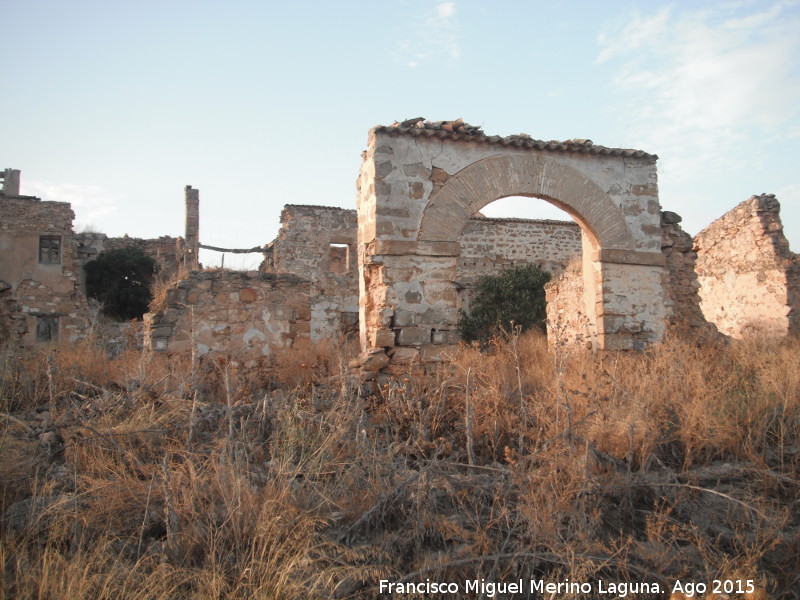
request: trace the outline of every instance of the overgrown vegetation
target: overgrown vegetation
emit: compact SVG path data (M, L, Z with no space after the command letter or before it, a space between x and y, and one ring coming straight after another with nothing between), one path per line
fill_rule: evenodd
M134 246L101 252L96 259L85 265L87 296L100 302L103 314L115 319L122 320L141 319L144 313L148 311L148 306L152 298L151 287L156 270L156 262Z
M6 350L0 359L0 475L4 521L0 544L5 598L377 598L380 578L394 582L541 579L548 581L654 582L669 590L674 581L749 580L778 599L795 599L800 588L800 381L798 340L749 340L709 349L672 339L648 354L553 355L536 331L491 344L491 353L463 348L450 366L428 376L392 378L365 389L346 372L347 354L334 346L311 356L288 356L262 370L245 372L232 363L169 362L153 355L127 355L111 362L90 346L43 354Z
M467 342L478 341L485 342L506 332L517 331L525 332L535 327L544 332L546 321L546 306L544 285L550 280L550 274L542 270L534 263L506 269L497 276L483 276L479 279L475 296L469 313L461 311L458 327L462 339Z

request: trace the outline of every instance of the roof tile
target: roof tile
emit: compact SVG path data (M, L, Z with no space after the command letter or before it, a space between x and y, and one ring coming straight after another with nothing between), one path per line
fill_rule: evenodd
M549 141L537 140L524 133L503 137L495 135L487 136L480 127L465 123L460 118L454 121L440 121L432 122L420 117L399 122L386 126L375 126L372 131L376 133L385 133L393 136L408 135L415 137L422 136L489 144L550 151L618 156L656 160L658 156L641 150L617 148L611 148L595 144L589 139L572 139L564 141L551 140Z

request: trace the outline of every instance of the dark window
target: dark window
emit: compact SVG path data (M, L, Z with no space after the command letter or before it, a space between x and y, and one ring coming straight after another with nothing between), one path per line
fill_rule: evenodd
M58 317L51 316L45 317L36 317L36 342L46 342L57 341L58 337Z
M39 262L43 264L61 264L61 236L40 236L39 245Z

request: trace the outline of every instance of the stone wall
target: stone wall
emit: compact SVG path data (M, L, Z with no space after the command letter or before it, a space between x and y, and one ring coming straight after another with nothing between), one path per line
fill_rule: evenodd
M707 321L700 307L699 283L696 271L697 254L694 250L692 237L680 227L681 217L674 212L664 211L662 215L662 254L664 254L666 266L663 277L663 284L668 314L668 322L680 335L687 336L698 341L706 341L718 337L719 333L715 325Z
M105 234L92 232L75 233L75 239L77 246L77 254L81 267L95 258L100 252L115 250L122 248L135 247L154 260L158 267L158 273L167 279L177 272L181 266L184 246L182 239L168 236L162 236L158 238L145 239L126 236L118 237L109 237Z
M535 263L544 270L556 274L565 268L566 264L581 253L581 232L578 223L566 221L505 218L493 218L475 217L467 223L460 237L460 255L457 270L459 283L473 282L483 275L495 275L509 267Z
M357 332L358 297L357 265L355 255L357 226L356 211L332 207L301 205L285 205L281 215L281 228L277 237L267 248L266 258L259 269L264 272L294 274L310 281L311 338L314 342L343 333Z
M680 227L681 216L665 210L662 214L662 253L665 259L665 267L662 273L662 286L664 293L667 324L673 328L677 334L700 342L718 338L719 334L715 325L706 320L700 307L699 283L695 267L697 257L691 236ZM553 348L594 348L592 330L593 325L589 316L591 308L586 306L584 295L585 280L581 260L576 258L546 286L548 339Z
M593 349L593 341L596 337L593 323L589 316L584 297L583 265L581 257L576 257L545 286L547 306L547 333L549 347L557 349Z
M311 344L310 327L310 282L294 275L266 273L254 271L244 272L215 270L211 271L194 271L168 289L164 304L155 311L145 315L145 347L150 350L171 353L189 353L194 345L199 355L225 356L249 365L282 350L291 349L299 351L309 350Z
M717 326L722 333L737 338L752 332L778 336L798 332L800 317L797 290L798 257L790 251L779 216L780 206L774 195L761 195L751 197L701 231L694 239L694 247L697 254L696 270L700 287L701 307L706 318Z
M393 126L373 128L363 160L358 193L361 343L364 350L405 346L404 355L418 349L422 362L435 358L452 340L458 321L460 238L470 219L491 201L514 194L544 199L568 212L583 227L583 294L599 349L642 349L661 340L667 322L662 281L664 259L661 253L660 205L658 201L656 157L641 151L596 146L590 141L543 142L524 135L501 137L488 135L459 121L431 123L416 119ZM427 315L437 315L435 324Z
M20 323L17 317L17 307L16 302L12 294L12 289L10 284L0 279L0 343L6 340L15 339L18 335L18 328Z
M565 221L521 219L493 219L477 217L470 220L466 225L460 237L460 254L456 269L456 279L459 286L460 308L467 310L474 286L481 276L494 276L508 268L532 263L555 276L563 270L568 262L581 254L581 231L577 223Z
M343 331L357 331L358 288L357 269L354 256L357 228L356 211L323 206L286 205L281 216L281 229L277 238L268 246L265 259L260 268L263 272L295 274L311 280L311 339L317 341ZM459 307L467 310L474 285L482 275L494 275L511 266L534 263L555 274L561 271L569 260L581 252L581 235L579 226L575 222L521 219L491 219L479 217L469 221L460 238L461 252L456 274L461 300ZM423 317L401 309L395 320L402 324L406 317L416 325L422 322ZM443 316L434 311L424 316L425 322L435 326Z
M80 271L72 226L74 214L69 204L61 202L44 202L35 197L0 194L0 287L6 288L4 303L6 336L27 345L40 341L77 341L87 333L89 326L87 302L80 285Z

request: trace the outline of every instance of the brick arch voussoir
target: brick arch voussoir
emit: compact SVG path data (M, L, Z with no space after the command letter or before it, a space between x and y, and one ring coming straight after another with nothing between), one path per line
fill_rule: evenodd
M600 187L577 169L549 160L546 156L517 154L491 157L473 163L452 176L438 192L431 197L420 222L418 241L456 241L468 220L485 206L502 197L518 195L528 195L542 198L570 213L589 234L596 239L600 248L635 250L633 237L620 210Z

